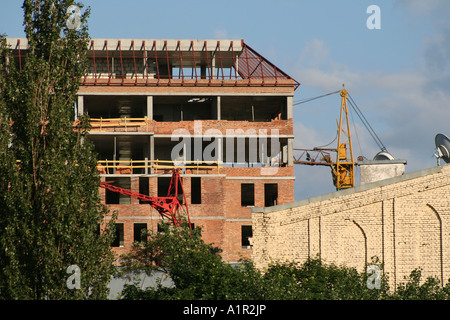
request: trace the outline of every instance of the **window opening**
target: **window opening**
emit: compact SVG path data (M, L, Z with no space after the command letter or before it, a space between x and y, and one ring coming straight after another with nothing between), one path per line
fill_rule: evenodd
M124 245L124 224L122 223L116 223L115 226L115 237L111 245L113 247L123 247Z
M241 185L241 206L254 206L254 184L244 183L242 184Z
M267 207L277 205L278 199L278 185L275 183L264 184L265 203L265 207Z
M145 223L134 223L134 241L136 242L140 242L145 240L145 238L143 236L143 230L147 231L147 224Z
M250 238L252 237L252 226L250 225L242 225L241 228L241 232L242 238L241 236L242 247L245 248L250 248L251 246L249 239Z
M199 177L192 177L191 180L191 203L194 204L201 204L201 178Z

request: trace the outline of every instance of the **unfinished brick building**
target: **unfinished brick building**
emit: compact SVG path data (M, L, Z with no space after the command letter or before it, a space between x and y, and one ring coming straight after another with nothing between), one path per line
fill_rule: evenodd
M117 186L151 196L166 196L173 166L182 169L182 180L191 221L196 226L202 226L204 240L221 247L224 260L232 261L251 256L251 248L248 239L252 233L252 220L251 207L270 206L294 201L293 134L293 94L299 83L271 63L241 40L168 40L92 39L89 48L90 69L81 81L75 117L87 112L93 122L90 136L98 153L102 181L113 181ZM139 240L142 228L157 230L157 225L161 218L157 211L138 199L101 189L102 198L111 209L118 211L117 236L113 246L117 255L126 252L135 240ZM8 39L19 60L26 48L26 39Z

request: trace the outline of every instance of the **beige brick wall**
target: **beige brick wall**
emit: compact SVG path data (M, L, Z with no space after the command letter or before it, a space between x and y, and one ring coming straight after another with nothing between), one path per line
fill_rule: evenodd
M263 268L276 261L291 261L304 262L308 257L315 258L320 257L324 262L355 267L360 271L364 271L366 263L370 263L375 256L380 259L389 278L391 287L403 281L414 268L422 267L424 276L435 276L445 283L450 277L450 166L441 166L321 196L284 205L268 208L254 208L252 217L253 221L253 254L252 259L258 268Z

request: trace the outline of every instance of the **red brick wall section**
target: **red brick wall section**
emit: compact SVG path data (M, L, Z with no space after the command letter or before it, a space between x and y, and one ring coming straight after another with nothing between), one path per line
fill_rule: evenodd
M191 204L191 180L189 176L183 176L183 185L186 195L191 221L196 226L201 226L204 241L216 245L223 250L222 257L229 261L236 261L243 257L250 258L252 249L242 248L241 239L241 225L251 225L251 207L241 207L241 183L255 183L255 206L264 206L264 183L278 183L278 204L294 201L294 179L228 179L224 176L201 176L202 191L201 198L201 204ZM139 200L133 198L130 204L121 204L107 205L112 210L118 210L118 223L124 223L124 247L114 247L113 251L118 255L125 253L130 249L133 241L133 223L147 223L149 228L156 231L159 215L149 204L139 204ZM157 196L157 176L149 176L150 196ZM133 177L131 181L132 191L139 192L139 178ZM104 202L105 196L105 190L101 188L100 192Z
M220 134L225 138L227 134L239 134L238 130L243 130L243 135L256 134L264 134L268 135L267 139L270 140L270 135L293 135L293 122L291 118L288 120L273 120L269 122L230 121L226 120L208 120L169 122L158 122L153 120L145 122L127 122L126 128L124 122L115 121L107 122L91 121L92 127L91 132L101 131L116 132L153 132L159 134L165 134L170 135L176 133L176 130L181 130L188 132L190 134L194 134L194 130L202 130L201 134L212 133L211 129L217 130L216 133ZM197 135L201 132L195 132Z

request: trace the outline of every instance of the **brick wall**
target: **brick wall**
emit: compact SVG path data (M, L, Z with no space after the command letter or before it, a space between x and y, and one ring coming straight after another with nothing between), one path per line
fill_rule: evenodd
M139 122L133 122L129 121L125 124L124 120L108 121L91 121L92 132L98 131L119 132L154 132L158 134L170 135L191 134L211 134L215 136L219 136L226 138L228 134L239 134L238 130L243 130L242 135L247 136L259 135L266 136L270 142L272 133L274 136L285 135L293 135L293 119L288 120L273 120L269 122L230 121L226 120L206 120L188 121L166 122L159 122L151 120Z
M360 271L364 271L366 263L371 263L373 257L378 257L384 266L392 288L401 281L415 268L421 267L424 276L436 276L446 283L450 276L450 166L443 166L429 169L313 198L292 203L288 205L269 208L253 208L253 253L252 257L258 268L263 268L275 261L291 261L304 262L308 257L315 258L319 257L328 263L343 264L356 268Z
M294 201L294 180L275 176L263 178L251 175L256 168L241 168L250 172L238 171L243 175L238 177L232 177L224 174L192 175L201 178L201 204L192 204L191 189L191 175L183 175L183 188L185 192L191 221L194 225L202 227L202 234L205 242L213 244L222 250L222 259L229 261L237 261L242 258L251 258L252 248L242 247L242 226L252 226L252 207L241 206L241 183L253 183L255 194L255 206L264 206L264 184L269 183L276 183L278 188L278 203L288 203ZM146 223L149 229L156 231L160 216L149 204L139 204L139 199L131 198L131 204L108 204L109 210L118 212L118 217L116 223L124 223L124 243L122 247L114 247L113 250L118 256L130 250L133 240L133 224L138 223ZM158 196L158 175L149 175L149 196ZM131 190L139 193L139 177L131 175ZM100 188L100 193L105 203L105 189ZM291 171L286 170L285 174Z

